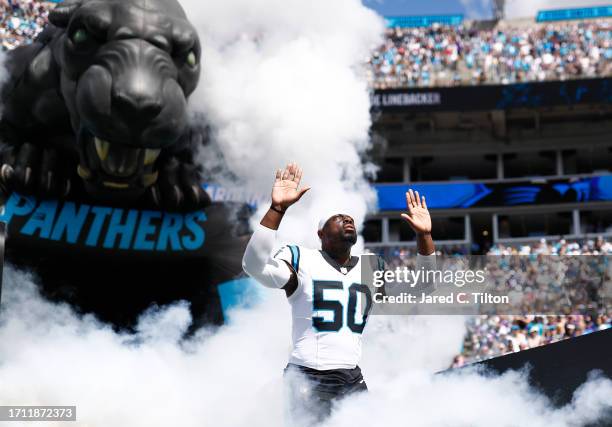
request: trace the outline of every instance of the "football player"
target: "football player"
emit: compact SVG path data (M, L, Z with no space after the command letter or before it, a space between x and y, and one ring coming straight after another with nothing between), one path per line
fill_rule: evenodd
M356 392L368 390L358 364L361 356L362 338L372 300L368 287L362 283L360 257L350 251L357 240L357 231L354 219L346 213L338 213L320 220L317 233L321 241L321 249L312 249L290 244L273 253L276 232L288 208L300 200L310 187L300 187L303 171L297 164L291 163L283 170L277 169L271 195L271 205L250 239L243 258L243 268L246 273L266 287L284 290L292 311L292 350L285 373L287 377L297 373L308 380L291 392L294 410L296 397L302 407L319 413L314 418L319 420L329 414L333 401ZM435 249L431 234L432 224L424 196L411 190L406 193L407 211L401 215L417 234L417 268L431 266L435 261Z

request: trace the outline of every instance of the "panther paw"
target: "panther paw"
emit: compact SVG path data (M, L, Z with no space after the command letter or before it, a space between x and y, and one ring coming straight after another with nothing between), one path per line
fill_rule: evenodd
M159 176L155 184L150 187L147 192L147 196L150 204L157 209L176 211L191 211L204 208L208 206L212 203L209 195L202 187L202 182L200 172L200 167L193 163L181 161L175 157L169 157L159 166Z
M16 191L24 194L55 198L67 197L71 190L71 181L68 172L74 170L69 166L67 157L57 149L40 147L30 143L25 143L18 146L7 147L1 156L0 181L7 192Z

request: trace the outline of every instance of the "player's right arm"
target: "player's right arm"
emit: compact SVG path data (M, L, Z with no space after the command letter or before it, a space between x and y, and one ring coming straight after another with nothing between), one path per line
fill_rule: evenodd
M284 288L288 285L295 285L297 281L296 272L282 257L274 257L272 253L275 243L276 231L279 227L286 210L300 199L311 187L298 188L302 177L302 170L296 163L289 163L285 169L276 171L275 180L272 190L272 204L255 230L248 244L243 257L242 265L245 272L266 287L275 288Z

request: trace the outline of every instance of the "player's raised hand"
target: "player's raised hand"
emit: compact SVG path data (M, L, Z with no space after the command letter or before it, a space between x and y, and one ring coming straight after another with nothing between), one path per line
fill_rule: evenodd
M284 170L280 169L276 170L275 181L272 190L272 205L277 208L284 210L299 200L311 187L307 187L299 188L303 172L301 168L295 163L289 163Z
M405 219L417 234L422 234L431 233L432 225L431 218L427 208L425 196L420 197L419 193L410 189L406 194L406 201L408 213L402 213L401 217Z

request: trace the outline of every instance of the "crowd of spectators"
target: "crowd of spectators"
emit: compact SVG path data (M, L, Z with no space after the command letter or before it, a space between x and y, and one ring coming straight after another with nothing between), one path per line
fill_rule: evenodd
M30 43L41 31L47 22L49 10L53 7L54 3L41 1L27 0L0 0L1 13L0 32L0 40L2 44L2 50L10 50L20 45Z
M375 49L369 61L368 73L371 85L377 89L478 84L508 84L527 81L562 80L574 78L606 76L612 75L612 20L590 20L586 21L569 21L549 24L515 25L508 24L489 30L472 29L467 26L449 26L435 25L424 28L396 28L387 30L384 44Z
M521 245L517 246L500 244L493 245L489 251L491 255L591 255L612 255L612 243L600 236L596 239L588 239L582 242L574 241L568 241L564 239L550 242L543 238L535 245Z
M461 353L453 358L452 367L460 367L466 364L488 359L512 352L528 349L593 332L600 331L612 327L612 315L608 313L596 313L592 315L526 316L509 316L497 315L489 316L483 315L470 318L467 323L467 331Z
M476 29L467 25L453 26L436 25L420 28L400 28L388 29L383 45L375 49L369 60L368 74L371 86L377 89L478 84L505 84L527 81L560 80L583 77L612 76L612 20L603 20L571 21L550 24L522 25L503 24L491 30ZM53 2L30 0L0 0L1 13L0 38L3 50L8 50L22 44L31 42L47 23L49 10L54 6Z
M507 244L499 243L492 245L486 255L612 255L612 242L607 240L604 237L600 236L594 239L574 240L569 241L565 239L555 240L548 240L542 237L537 243L529 244ZM391 246L380 249L377 253L387 259L400 264L410 259L416 255L415 246L409 246L397 247L395 246ZM437 255L469 255L469 246L453 244L454 245L437 245Z
M498 295L510 295L512 309L507 305L480 306L479 313L490 313L468 317L466 334L461 351L453 360L452 368L486 359L547 344L612 327L612 308L609 297L612 287L612 257L612 242L600 236L599 238L576 241L542 239L532 244L495 244L485 256L471 258L481 268L486 263L488 282L494 286L486 290L502 290ZM416 268L414 248L402 247L391 247L378 252L385 258L389 271L402 267ZM459 246L437 247L437 254L442 256L438 261L437 269L445 270L452 269L454 262L466 264L467 248Z
M551 243L542 238L538 244L515 247L508 245L496 245L490 250L488 259L499 260L492 269L489 261L489 273L496 278L497 284L507 289L517 288L525 299L531 299L530 308L522 312L560 313L556 315L483 315L470 318L467 323L467 332L461 353L454 358L453 367L543 345L612 327L612 307L607 296L611 290L610 264L612 252L612 243L602 238L581 243L562 240Z

